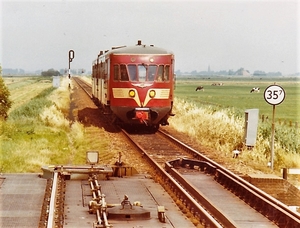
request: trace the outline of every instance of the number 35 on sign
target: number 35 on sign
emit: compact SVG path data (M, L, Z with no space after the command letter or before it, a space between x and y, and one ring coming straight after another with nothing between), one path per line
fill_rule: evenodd
M271 105L278 105L284 101L285 97L285 93L284 89L280 86L276 85L271 85L267 87L264 92L264 97L265 101Z

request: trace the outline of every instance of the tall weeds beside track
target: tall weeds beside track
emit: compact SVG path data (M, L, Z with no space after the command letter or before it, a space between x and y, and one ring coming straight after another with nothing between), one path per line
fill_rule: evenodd
M67 87L63 86L57 89L51 87L42 91L28 102L16 108L10 113L7 121L1 123L0 139L1 141L1 153L0 168L2 172L39 172L42 165L53 164L66 164L70 162L69 157L70 152L69 143L69 138L75 135L82 135L82 128L70 128L70 124L65 115L61 110L65 110L69 109L70 97Z
M205 146L215 149L220 157L226 159L232 159L232 151L236 149L241 151L240 161L262 171L266 171L267 165L270 160L270 154L271 126L266 123L259 123L256 145L252 150L248 150L244 145L244 120L239 113L236 116L233 109L220 109L207 105L200 108L193 104L181 99L175 99L174 104L174 112L176 115L170 119L170 125L180 132L187 134L197 142ZM292 128L280 125L276 127L274 168L278 171L284 167L292 168L295 167L300 167L300 136L299 128Z

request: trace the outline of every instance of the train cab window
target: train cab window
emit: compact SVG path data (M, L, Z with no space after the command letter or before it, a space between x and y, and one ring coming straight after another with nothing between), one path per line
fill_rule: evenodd
M164 77L165 81L169 81L169 75L170 67L171 66L167 65L165 67L165 72L164 76L166 77Z
M148 68L148 76L147 81L154 81L155 76L156 74L157 66L155 65L150 65Z
M141 82L145 82L146 80L146 75L147 71L146 73L147 68L146 68L147 66L143 64L142 65L138 65L138 69L139 81Z
M131 81L138 81L140 82L151 81L153 82L155 78L157 69L157 65L152 65L138 64L140 65L129 64L128 66L129 76Z
M114 65L114 71L113 76L114 74L114 80L129 81L128 73L127 70L126 65L122 64L120 65Z
M128 66L129 76L131 81L137 81L137 69L136 65L132 64L129 64Z
M156 81L161 82L165 81L169 81L169 71L170 67L169 65L163 66L165 65L159 65L157 74Z
M120 74L121 78L120 76L121 81L129 81L128 73L127 70L126 65L122 64L121 66L120 64L120 70L121 76Z
M114 65L114 80L119 80L119 74L120 70L119 69L119 65Z
M160 82L163 81L164 77L163 79L164 73L164 66L163 65L159 65L158 69L157 78L156 76L156 81Z

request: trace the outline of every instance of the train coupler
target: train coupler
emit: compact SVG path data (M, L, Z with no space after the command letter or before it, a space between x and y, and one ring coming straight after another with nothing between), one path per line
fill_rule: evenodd
M147 122L149 119L149 112L150 112L149 108L136 108L135 111L135 118L139 120L141 123L145 123L147 126Z

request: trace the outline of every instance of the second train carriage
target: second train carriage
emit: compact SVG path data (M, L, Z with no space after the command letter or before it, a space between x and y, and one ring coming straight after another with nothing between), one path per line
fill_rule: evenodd
M169 116L172 115L172 110L174 94L174 54L162 48L154 47L153 45L147 46L138 41L138 45L127 47L125 46L112 48L111 50L99 53L98 58L93 62L92 73L92 89L93 96L97 103L103 107L105 111L114 115L123 123L133 125L144 125L157 128L161 125L167 125Z

